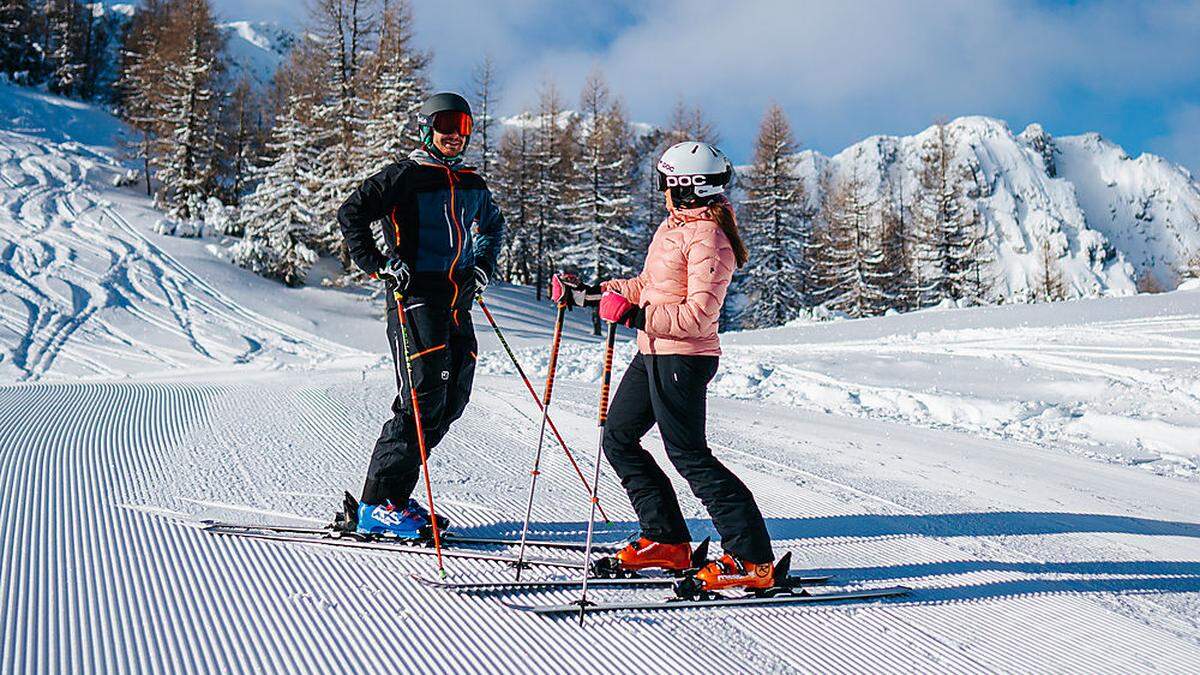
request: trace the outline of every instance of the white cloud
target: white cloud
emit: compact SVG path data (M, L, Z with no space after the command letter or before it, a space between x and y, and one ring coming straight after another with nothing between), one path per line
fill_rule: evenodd
M503 77L502 107L510 112L534 104L540 83L551 78L572 105L589 70L598 65L626 100L635 120L662 121L678 96L702 106L718 123L736 158L745 158L764 108L774 99L786 108L801 140L828 152L870 134L913 132L937 118L975 113L1003 117L1018 126L1033 120L1047 122L1053 134L1098 130L1124 143L1117 130L1129 131L1128 108L1152 101L1195 100L1200 81L1200 0L1049 2L1045 0L866 0L835 2L784 0L675 0L600 2L593 0L414 0L418 43L434 50L433 80L438 88L464 88L473 65L490 51ZM239 5L232 0L216 0L225 13L304 16L302 0L257 0ZM1141 141L1158 132L1139 128L1126 135Z
M547 76L557 81L564 92L576 92L589 69L598 64L628 101L636 118L661 120L678 95L703 105L720 123L727 137L749 139L768 101L777 100L788 110L801 138L815 138L832 149L869 133L910 130L924 126L937 116L978 113L1031 120L1043 108L1056 106L1064 88L1076 88L1098 98L1151 95L1200 77L1200 2L1123 3L1107 2L1057 6L1025 2L939 0L820 3L785 1L732 2L671 0L651 3L637 21L603 49L562 47L546 50L510 35L499 21L492 45L507 52L514 67L506 73L508 104L514 107L533 100L538 86Z

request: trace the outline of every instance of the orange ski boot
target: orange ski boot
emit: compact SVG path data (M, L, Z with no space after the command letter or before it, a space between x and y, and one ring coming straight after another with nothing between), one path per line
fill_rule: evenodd
M732 588L742 589L752 591L769 589L775 586L775 566L773 562L757 564L740 560L726 553L719 559L708 563L695 573L694 578L704 592L712 592Z
M669 544L656 542L640 536L636 541L631 542L612 557L598 560L594 563L594 571L597 576L620 576L625 573L646 569L659 569L680 573L692 567L692 551L690 543Z

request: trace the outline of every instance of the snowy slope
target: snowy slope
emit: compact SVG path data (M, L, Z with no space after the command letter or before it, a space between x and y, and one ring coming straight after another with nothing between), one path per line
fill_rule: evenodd
M194 527L202 517L312 524L326 521L344 488L357 492L375 435L395 393L378 306L360 295L322 287L287 289L224 263L217 242L154 235L155 211L136 190L109 187L116 167L102 132L112 121L47 97L0 88L0 115L24 116L27 133L0 130L0 349L0 506L0 672L1090 672L1200 672L1200 569L1195 432L1200 413L1200 292L909 314L729 335L710 403L709 444L755 493L779 551L792 550L797 568L835 574L834 587L912 586L909 598L858 605L612 614L577 624L515 613L500 601L555 603L575 599L565 591L464 597L420 587L407 575L433 572L430 558L216 537ZM467 413L430 457L437 504L465 534L513 535L521 518L539 415L477 311L481 370ZM553 407L555 422L581 463L595 452L599 345L578 311L571 316ZM589 504L561 449L547 448L532 529L537 537L579 539ZM503 286L488 291L493 311L531 374L544 362L553 312L527 289ZM617 481L605 466L600 497L614 522L598 528L601 541L618 541L638 528ZM695 538L716 535L682 480L671 474ZM451 578L507 578L513 571L491 563L451 561ZM94 130L99 145L57 141L62 125ZM663 592L595 590L592 598L658 597ZM645 446L665 464L661 441L652 433ZM625 335L618 364L632 353Z
M330 369L296 374L243 374L197 383L188 378L150 382L36 384L0 388L0 554L0 669L10 673L56 670L168 670L174 672L1090 672L1195 672L1200 666L1200 569L1194 483L1000 440L808 411L775 403L713 399L709 430L713 449L741 475L759 500L779 551L792 550L800 568L833 572L838 586L911 585L911 598L856 606L618 614L593 618L583 631L571 620L549 620L505 610L500 601L560 603L574 598L567 591L464 597L420 587L406 575L433 572L431 558L215 537L191 527L195 518L257 519L306 524L325 520L343 488L356 489L375 433L393 392L391 372L348 373ZM431 471L440 506L467 534L512 535L521 515L537 414L521 384L512 377L480 376L468 413L433 455ZM533 528L539 537L580 538L587 503L560 451L547 456ZM595 441L595 387L564 380L556 390L555 419L577 454L587 456ZM601 498L615 522L599 529L602 541L614 541L637 528L616 482L606 470ZM513 572L495 563L449 561L450 578L507 578ZM695 537L714 534L682 481L674 477ZM656 597L662 591L594 591L593 598ZM652 435L646 446L663 462L661 443ZM530 328L550 320L546 310Z
M249 363L271 368L363 354L358 351L292 328L243 307L204 278L184 267L158 243L150 228L157 217L146 200L110 187L122 170L108 147L61 140L72 133L87 142L111 144L118 124L104 113L55 98L0 84L0 109L9 126L20 131L0 131L0 380L34 380L49 377L112 376ZM226 266L222 285L247 278L258 284L251 274Z
M1200 309L1200 290L1023 306L924 311L869 320L806 324L723 335L723 366L712 384L712 392L724 397L773 403L799 409L898 422L1029 443L1055 453L1063 451L1155 472L1193 478L1200 477ZM557 367L564 377L592 382L601 376L592 347L568 346ZM491 354L480 357L485 372L511 372L505 358ZM525 349L520 356L544 374L546 358L538 349ZM636 351L632 343L619 347L626 360Z

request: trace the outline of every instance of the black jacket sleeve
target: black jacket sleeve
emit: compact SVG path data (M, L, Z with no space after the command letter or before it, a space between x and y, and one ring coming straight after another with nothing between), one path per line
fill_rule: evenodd
M386 217L401 197L403 176L405 168L402 164L394 163L364 181L345 201L338 210L337 219L351 258L358 267L372 275L387 264L387 257L376 245L372 227L373 223Z
M495 278L498 257L501 250L504 238L504 218L492 198L489 190L486 195L482 215L477 226L476 238L474 243L475 249L475 264L486 272L489 278Z

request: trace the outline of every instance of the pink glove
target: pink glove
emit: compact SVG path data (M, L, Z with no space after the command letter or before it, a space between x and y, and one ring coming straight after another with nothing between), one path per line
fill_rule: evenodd
M610 322L624 325L630 327L634 327L639 313L639 308L615 291L606 291L601 298L599 306L599 313L601 318Z

